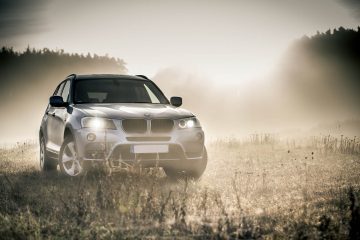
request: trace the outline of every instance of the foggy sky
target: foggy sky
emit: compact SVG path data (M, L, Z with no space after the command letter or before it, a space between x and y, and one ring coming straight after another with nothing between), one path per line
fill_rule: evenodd
M108 54L125 60L130 74L144 74L154 78L155 82L170 96L179 95L184 97L184 106L198 114L206 131L221 134L261 131L272 131L279 126L291 127L295 125L304 125L304 116L319 117L314 114L303 114L308 111L308 105L304 105L305 111L299 111L300 103L280 108L279 104L283 102L283 92L277 90L276 83L269 73L275 69L282 69L280 60L293 41L305 35L309 36L342 26L346 28L358 28L360 16L359 2L355 0L281 0L267 1L218 0L180 1L158 0L151 1L141 0L126 1L122 0L106 0L102 1L90 0L0 0L0 45L12 46L17 50L23 50L28 46L38 48L62 49L71 53L85 53ZM23 126L13 121L12 113L3 119L3 140L9 141L15 130L24 137L27 132L34 138L48 98L35 99L40 103L32 111L32 118ZM46 84L40 87L35 84L37 91L52 93L53 89L45 89ZM58 71L50 73L53 82ZM309 69L318 69L312 63ZM319 111L324 118L328 117Z
M5 40L5 43L13 45L17 44L18 40L22 41L20 45L24 43L24 36L28 34L37 34L46 31L46 28L44 22L46 19L42 17L47 5L45 0L34 0L30 1L24 0L0 0L0 41L2 44Z
M31 1L21 0L0 0L0 43L21 50L28 46L42 48L64 49L70 52L106 54L125 59L131 74L146 74L152 76L162 69L174 66L203 74L212 79L228 82L241 81L250 81L266 72L271 71L284 50L293 39L312 34L341 26L353 28L357 27L359 18L354 9L360 9L356 0L316 0L294 1L290 0L264 1L167 1L163 0L149 1L144 0L126 1L109 0L105 1L85 0L76 1L64 0L35 0Z
M340 2L348 7L351 13L355 17L359 20L360 20L360 1L358 0L340 0Z

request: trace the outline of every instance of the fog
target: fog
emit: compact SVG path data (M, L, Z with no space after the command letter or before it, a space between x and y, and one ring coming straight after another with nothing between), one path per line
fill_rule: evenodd
M284 53L282 60L278 62L276 70L261 78L244 81L239 80L229 83L224 79L215 78L201 73L191 72L176 67L161 69L153 77L154 82L161 88L168 98L172 96L183 96L183 107L190 110L200 119L209 139L220 137L239 137L246 136L252 133L274 133L282 135L299 134L329 133L333 132L354 135L359 134L359 126L358 121L360 114L358 88L355 71L342 61L320 59L319 55L310 55L297 44ZM8 67L9 72L2 72L2 79L11 79L3 82L1 89L2 93L0 109L3 113L0 127L1 135L1 142L11 142L36 138L41 120L50 96L59 82L72 72L81 73L126 73L125 63L121 62L121 68L113 62L90 64L78 59L78 65L62 65L58 62L50 61L46 63L39 61L29 67L20 69L15 73ZM46 71L40 71L44 66L48 67Z
M252 133L273 133L285 136L294 135L343 134L352 136L360 134L360 97L358 93L360 88L359 75L360 54L358 49L359 35L360 31L339 28L325 33L319 33L310 37L305 36L293 41L283 53L280 61L276 62L274 70L260 78L244 79L239 78L229 84L227 79L185 72L179 69L171 68L161 70L154 77L155 81L170 95L180 95L184 97L184 106L194 111L199 117L210 136L245 136Z
M183 107L193 112L200 120L207 134L210 139L229 136L240 137L255 133L272 133L284 136L299 134L326 134L330 133L356 135L360 134L360 97L358 93L360 88L359 75L360 54L358 46L360 39L360 30L339 28L308 37L304 36L294 40L281 55L280 60L274 63L273 70L254 77L245 77L241 75L230 80L226 72L221 76L221 71L215 76L205 72L186 69L177 66L159 69L154 76L149 76L163 91L167 97L176 96L183 96ZM72 73L82 74L87 73L109 73L126 74L130 66L123 60L107 56L70 54L60 50L37 50L28 48L25 52L16 52L12 49L2 48L0 55L0 76L1 80L0 97L0 111L3 113L0 128L1 133L0 142L10 142L37 138L40 123L50 96L57 85L68 75Z
M37 138L41 120L47 106L49 98L53 93L57 85L70 74L75 73L79 74L94 73L126 73L125 63L120 59L111 58L106 56L90 55L85 56L76 54L68 54L63 51L52 51L48 49L39 50L29 49L22 53L17 53L10 49L3 48L0 54L0 77L1 81L0 96L0 104L1 118L0 130L1 134L0 138L0 142L7 143Z
M185 107L198 116L209 137L230 136L244 136L256 132L269 132L283 134L317 132L325 132L324 127L356 121L359 117L359 63L359 29L357 33L360 5L356 0L277 1L170 1L157 0L149 4L145 0L131 1L83 1L35 0L30 2L23 0L0 0L0 46L14 47L14 50L2 52L0 60L0 109L2 113L0 142L13 142L28 138L36 138L42 116L49 98L57 84L71 73L116 73L145 74L154 80L164 91L168 98L174 95L183 96ZM340 26L354 28L352 32ZM43 50L36 52L32 47ZM349 134L356 133L352 129Z

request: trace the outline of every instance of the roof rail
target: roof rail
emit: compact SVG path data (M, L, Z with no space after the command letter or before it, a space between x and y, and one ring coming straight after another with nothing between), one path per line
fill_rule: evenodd
M76 77L76 74L73 73L73 74L68 75L66 78L72 77Z
M150 80L147 76L143 75L136 75L134 76L140 77L145 79Z

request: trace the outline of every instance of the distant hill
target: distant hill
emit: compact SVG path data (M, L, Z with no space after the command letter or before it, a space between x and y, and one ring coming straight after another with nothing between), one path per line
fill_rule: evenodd
M119 74L127 72L126 65L122 59L105 56L99 56L95 54L90 54L84 55L67 53L62 50L50 50L45 48L40 50L28 48L22 52L15 51L11 48L3 47L0 50L0 111L3 113L1 117L0 131L3 136L12 136L15 138L18 136L30 136L38 130L33 128L40 123L41 115L45 109L49 96L51 95L58 83L71 73L117 73Z

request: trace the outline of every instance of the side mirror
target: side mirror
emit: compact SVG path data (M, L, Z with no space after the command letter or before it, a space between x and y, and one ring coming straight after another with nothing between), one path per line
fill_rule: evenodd
M60 96L51 96L49 100L49 102L50 106L55 107L65 107L67 106L67 102L64 102L62 97Z
M170 101L171 105L178 107L182 105L182 98L180 97L171 97Z

